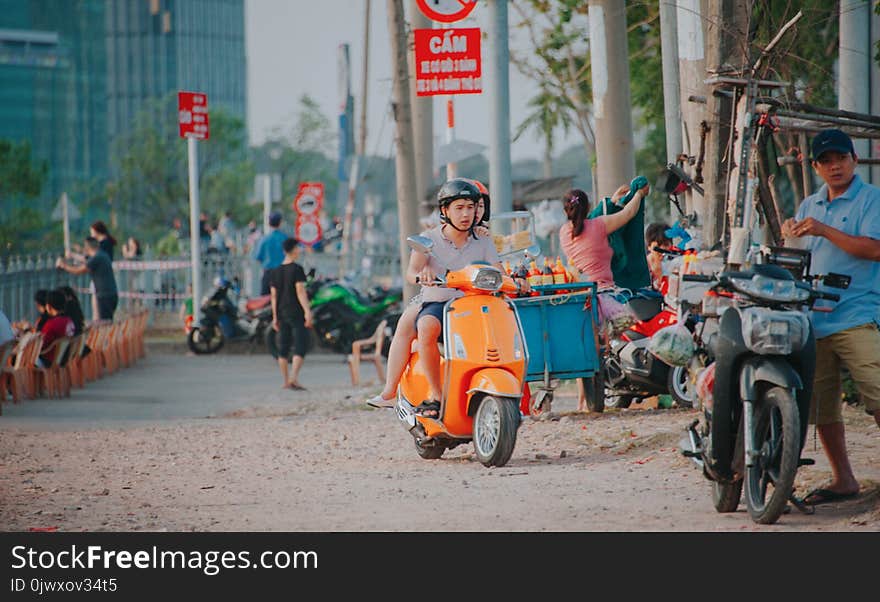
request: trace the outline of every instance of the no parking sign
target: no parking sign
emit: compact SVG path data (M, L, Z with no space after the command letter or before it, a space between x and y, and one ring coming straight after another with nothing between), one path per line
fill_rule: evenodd
M293 209L298 213L295 228L295 236L302 244L313 246L323 238L323 232L319 220L319 215L323 205L324 195L324 186L322 182L302 182L299 187L298 192L293 202Z

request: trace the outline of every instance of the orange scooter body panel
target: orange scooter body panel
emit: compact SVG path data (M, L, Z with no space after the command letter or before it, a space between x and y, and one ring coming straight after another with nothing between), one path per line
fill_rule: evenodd
M479 391L468 392L478 383L489 391L501 392L510 389L510 396L519 399L526 368L526 358L523 338L512 306L503 298L488 294L470 294L447 303L444 314L444 336L445 358L441 358L441 377L445 386L441 420L417 417L430 437L444 432L454 437L466 438L472 436L472 416L469 411L472 399ZM427 380L420 366L417 351L411 357L400 383L402 395L414 405L425 399L428 393Z

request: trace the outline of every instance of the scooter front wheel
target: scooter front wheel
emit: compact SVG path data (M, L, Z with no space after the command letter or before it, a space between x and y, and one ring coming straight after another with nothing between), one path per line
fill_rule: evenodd
M196 354L211 354L217 352L223 346L225 339L221 328L217 325L206 327L194 327L189 333L187 339L187 343L190 350Z
M487 394L480 402L474 417L473 428L473 438L476 457L486 467L505 465L512 455L515 444L520 418L518 401L511 398L497 397Z

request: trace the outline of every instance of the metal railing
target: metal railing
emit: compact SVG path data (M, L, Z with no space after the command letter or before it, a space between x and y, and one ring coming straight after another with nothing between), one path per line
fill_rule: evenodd
M191 270L189 255L172 258L127 260L118 258L113 264L120 299L117 313L124 313L145 307L150 309L150 328L167 328L180 326L179 317L181 304L190 296ZM37 317L33 298L38 289L50 290L66 284L78 291L85 318L92 321L96 316L93 308L91 279L88 274L74 275L55 268L56 254L42 254L34 256L14 256L4 261L0 258L0 307L12 321L24 319L32 321ZM218 276L240 283L242 297L258 296L263 267L247 255L235 254L203 253L202 257L201 280L203 294L210 293ZM402 283L397 249L359 248L353 254L358 268L344 275L353 286L365 288L376 285L397 286ZM337 277L340 271L341 255L336 251L314 252L306 250L299 259L306 271L314 268L318 277Z

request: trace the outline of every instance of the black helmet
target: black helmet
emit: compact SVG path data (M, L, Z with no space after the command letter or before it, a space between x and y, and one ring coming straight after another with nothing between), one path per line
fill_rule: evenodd
M475 203L480 200L481 196L480 190L470 180L463 178L454 178L444 183L440 188L437 196L439 208L443 208L449 205L453 201L457 199L466 199L471 200Z

